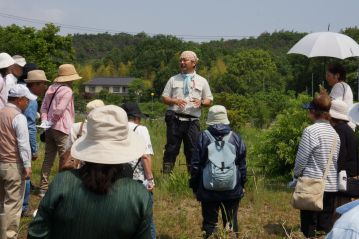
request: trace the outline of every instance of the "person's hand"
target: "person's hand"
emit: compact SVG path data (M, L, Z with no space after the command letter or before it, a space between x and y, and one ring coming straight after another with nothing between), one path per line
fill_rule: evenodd
M175 105L176 105L180 108L182 109L185 108L185 107L187 103L184 99L176 99L175 101Z
M29 179L30 178L32 174L32 170L31 167L27 167L29 168L24 168L24 179Z
M149 192L152 192L154 188L155 185L154 180L155 179L151 179L147 181L147 183L146 187Z
M201 105L201 100L199 99L195 99L195 98L190 101L192 101L195 108L199 108Z
M35 161L38 157L37 153L35 154L33 154L32 157L32 161Z

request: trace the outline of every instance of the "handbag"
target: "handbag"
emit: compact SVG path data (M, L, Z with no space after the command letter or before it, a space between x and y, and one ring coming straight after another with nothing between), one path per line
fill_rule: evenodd
M54 93L50 101L49 108L48 106L47 113L48 113L51 106L53 100L56 94L60 87L61 89L62 85L58 87ZM45 142L46 140L46 130L45 130L41 133L40 134L40 140L41 142Z
M59 168L59 172L67 170L76 169L78 169L79 168L81 163L80 160L77 159L71 156L71 148L68 148L60 157ZM81 137L83 128L84 122L82 122L78 133L77 135L77 139Z
M299 177L293 194L292 201L292 206L296 209L314 211L323 211L323 199L325 187L325 183L329 169L330 165L333 160L334 149L336 148L337 142L337 137L335 137L334 140L329 157L325 170L323 177L320 179L315 179L307 177Z

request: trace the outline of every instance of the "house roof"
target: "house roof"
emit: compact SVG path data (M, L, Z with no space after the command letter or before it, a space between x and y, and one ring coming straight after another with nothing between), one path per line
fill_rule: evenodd
M97 77L85 83L84 85L93 86L127 86L136 78L130 77Z

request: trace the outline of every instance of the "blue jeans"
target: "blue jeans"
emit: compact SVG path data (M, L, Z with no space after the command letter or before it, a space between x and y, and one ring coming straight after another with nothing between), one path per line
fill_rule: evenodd
M30 193L30 179L26 179L28 180L25 180L25 186L24 199L23 204L22 211L25 211L29 209L29 205Z

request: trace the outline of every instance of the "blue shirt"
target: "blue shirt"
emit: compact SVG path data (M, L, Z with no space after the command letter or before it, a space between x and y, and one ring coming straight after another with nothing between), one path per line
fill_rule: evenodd
M331 232L327 235L326 239L337 239L341 238L346 239L359 239L359 200L357 200L350 203L344 205L338 208L337 209L336 211L342 215L336 222Z
M29 137L30 144L31 150L32 155L37 154L37 150L36 133L36 121L38 105L36 100L33 100L29 102L28 106L24 112L24 114L26 117L28 125Z

